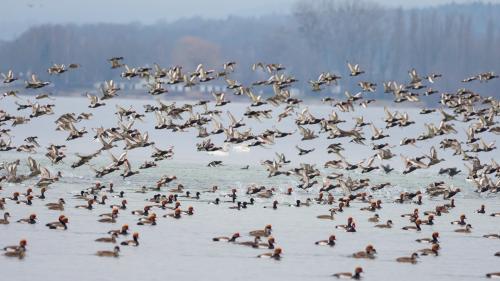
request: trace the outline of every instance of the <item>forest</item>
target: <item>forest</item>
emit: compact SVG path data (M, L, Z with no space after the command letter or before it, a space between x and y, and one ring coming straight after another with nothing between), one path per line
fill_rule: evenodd
M403 83L409 81L408 71L413 68L423 75L430 73L439 73L444 75L435 86L439 91L454 91L459 88L472 86L460 82L464 78L486 71L497 71L500 64L500 4L473 3L469 4L450 4L433 7L408 9L384 7L370 2L334 0L298 1L287 15L272 15L248 18L230 16L224 19L189 18L171 22L161 22L151 25L136 23L123 24L61 25L46 24L31 28L14 40L0 43L0 72L12 69L17 73L37 73L43 79L50 79L46 69L55 63L77 63L82 66L77 71L55 78L51 78L60 90L89 88L108 79L119 79L119 72L111 69L107 59L116 56L123 56L126 64L133 67L148 66L157 63L164 67L182 65L184 71L193 71L200 62L210 69L220 69L225 61L236 61L238 65L232 77L245 84L264 78L265 74L251 72L251 64L258 62L283 64L287 72L300 81L297 85L298 89L306 93L310 90L307 81L316 79L321 72L328 71L341 75L340 85L344 88L354 88L357 82L348 78L347 62L359 64L367 72L363 78L378 84L377 98L383 98L382 81L394 80ZM499 96L498 91L486 83L475 82L473 88L489 95Z

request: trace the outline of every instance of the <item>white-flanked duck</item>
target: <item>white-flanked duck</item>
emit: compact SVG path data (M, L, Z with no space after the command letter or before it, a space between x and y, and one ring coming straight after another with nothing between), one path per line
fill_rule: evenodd
M323 240L317 241L316 240L315 245L325 246L329 246L333 247L335 245L336 237L335 235L329 235L331 236L327 239L329 240Z
M282 250L281 248L277 248L271 253L267 253L261 254L256 257L261 258L271 258L276 260L280 260L281 258Z
M219 242L236 242L236 239L240 237L240 235L239 233L235 233L230 237L223 236L221 237L216 237L212 238L212 241Z
M361 273L363 273L363 269L360 267L356 267L354 271L354 273L349 272L345 272L337 273L333 274L332 276L339 278L346 279L353 279L357 280L361 279Z

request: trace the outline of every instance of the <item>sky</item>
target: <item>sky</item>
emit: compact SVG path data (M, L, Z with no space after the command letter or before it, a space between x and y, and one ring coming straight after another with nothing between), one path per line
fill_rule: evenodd
M206 18L224 18L231 15L244 16L258 16L268 14L276 14L289 13L293 4L298 0L253 0L249 1L229 0L116 0L2 0L2 9L0 9L0 23L4 28L0 29L0 40L11 40L30 27L36 25L47 23L75 23L79 24L90 23L123 23L138 22L149 24L161 21L170 21L197 16L202 16ZM470 2L477 2L477 0L420 0L416 1L400 0L369 0L385 5L406 7L419 7L443 4L453 2L459 3ZM500 3L500 0L488 0L488 2Z

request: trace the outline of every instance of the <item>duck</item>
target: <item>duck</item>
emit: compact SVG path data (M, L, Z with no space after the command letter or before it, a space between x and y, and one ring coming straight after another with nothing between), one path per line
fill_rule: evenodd
M429 243L438 244L439 242L438 237L439 239L439 232L433 232L431 238L426 238L416 239L415 241L419 243Z
M318 215L317 218L319 219L334 220L334 218L335 210L333 209L328 210L330 211L330 215Z
M240 238L240 234L237 232L238 233L234 233L231 237L222 236L220 237L216 237L212 238L212 241L219 242L236 242L236 239L239 238Z
M181 212L187 215L191 215L190 216L194 214L194 207L190 206L189 206L187 211L183 211Z
M400 257L396 259L397 262L402 263L408 263L415 264L417 263L418 253L414 252L410 257Z
M253 241L249 241L239 242L237 243L238 245L249 246L253 248L257 248L259 247L259 243L261 240L262 239L258 236L256 236Z
M50 228L48 229L59 229L66 230L67 228L67 224L69 223L69 219L63 215L60 215L58 219L58 221L54 222L47 223L46 226Z
M418 218L415 222L415 226L406 226L401 229L406 230L410 230L421 231L420 224L421 226L421 220L419 219Z
M438 256L439 252L438 252L440 248L439 244L433 244L431 248L427 248L419 250L417 251L421 253L421 255L426 256L431 255Z
M334 235L330 235L328 239L329 240L323 240L317 241L316 240L315 245L325 246L327 245L332 247L335 246L336 236Z
M469 224L467 224L465 228L466 229L458 229L454 230L454 232L461 233L471 233L472 231L471 232L472 226Z
M498 213L491 213L490 216L495 217L500 217L500 212L496 212Z
M8 218L10 217L10 213L9 212L5 212L3 216L3 219L0 219L0 224L4 224L5 225L10 223L9 219Z
M180 208L176 208L174 211L174 213L164 215L163 217L171 217L176 219L180 219L181 217L182 212Z
M124 210L128 207L126 206L128 202L127 201L125 198L124 201L123 199L120 205L110 205L110 208L118 208L122 210Z
M27 245L27 240L25 239L21 239L23 240L20 240L18 245L6 246L2 249L5 251L17 251L21 249L25 249Z
M120 245L129 246L139 246L139 240L138 242L139 234L138 232L134 232L132 236L133 239L131 240L122 241L120 244Z
M116 223L116 218L118 217L118 213L117 209L115 209L114 208L112 215L109 217L105 217L98 220L98 222L103 223ZM115 210L116 210L116 213L115 211Z
M353 222L354 222L352 217L349 217L347 220L347 224L345 225L336 225L335 228L340 229L338 228L347 229L351 227L352 227Z
M276 210L278 207L279 202L276 200L274 200L272 204L272 206L265 206L262 208L273 208L271 209Z
M353 279L357 280L361 279L361 273L363 273L363 269L360 267L356 267L354 271L354 273L346 272L336 273L331 276L333 276L338 278L349 279Z
M13 251L8 251L4 253L4 256L9 257L17 257L15 258L23 259L25 256L25 251L27 251L23 248L20 248L20 249Z
M117 216L119 212L119 209L115 207L116 208L113 208L111 213L108 213L100 214L99 217L110 217Z
M467 223L465 221L466 218L465 214L464 214L460 215L460 216L459 220L455 221L452 221L451 224L462 225L466 225Z
M40 190L40 195L36 195L37 198L42 199L42 200L46 198L45 194L46 190L45 186L44 188L43 186Z
M153 213L148 216L149 217L140 218L138 223L136 224L141 225L156 225L156 215L157 214Z
M378 224L373 227L382 228L392 228L393 223L392 220L388 220L385 224Z
M60 198L57 203L48 203L44 206L47 206L49 210L55 210L64 211L64 208L65 202L63 198Z
M427 225L434 225L434 214L433 216L432 214L428 216L427 220L421 220L422 224Z
M494 239L500 239L500 234L487 234L482 236L485 238Z
M148 216L149 214L149 212L151 208L151 206L146 206L142 209L144 210L135 210L131 212L132 214L142 216Z
M486 276L488 278L500 278L500 272L496 272L492 273L487 273Z
M263 230L258 230L250 231L249 234L250 236L254 236L267 237L271 235L272 229L272 225L269 224L268 226L267 224Z
M23 223L34 224L36 223L37 216L36 214L32 214L27 218L23 218L18 220L17 222L19 223Z
M280 260L281 258L282 250L281 248L277 248L271 253L267 253L261 254L256 257L261 258L271 258L276 260Z
M371 245L367 245L369 246L366 246L365 251L363 251L357 252L352 254L352 257L357 258L362 258L373 259L377 256L374 255L377 253L375 248Z
M275 238L271 236L269 236L267 242L268 243L259 243L257 246L257 248L268 249L273 249L275 248L274 244L276 243ZM256 238L258 237L257 235Z
M91 210L93 209L94 199L91 199L87 201L87 205L79 205L75 206L75 208L86 209Z
M476 210L477 213L481 214L485 214L486 213L485 209L485 205L481 205L480 209Z
M114 232L111 235L111 237L106 237L95 239L96 242L113 243L116 243L116 239L118 238L118 233Z
M121 228L116 230L112 230L108 231L108 234L118 233L116 234L120 235L128 235L128 231L129 227L128 224L124 224Z
M113 250L114 251L97 251L96 254L97 256L102 257L119 257L120 248L119 246L115 246Z
M368 218L369 223L370 222L375 222L373 223L379 222L380 216L378 214L374 214L372 217Z

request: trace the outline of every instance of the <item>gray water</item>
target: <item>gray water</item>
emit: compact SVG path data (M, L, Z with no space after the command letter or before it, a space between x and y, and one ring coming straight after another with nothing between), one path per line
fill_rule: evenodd
M12 216L11 222L37 212L39 222L35 225L10 224L0 226L0 246L16 244L22 238L29 240L27 256L23 261L0 256L0 271L7 279L30 280L37 278L44 280L92 279L99 280L171 279L186 280L327 280L335 272L353 271L355 266L363 266L365 280L386 280L394 276L406 280L482 280L487 272L500 271L499 258L492 255L500 249L500 240L486 239L481 235L500 232L499 218L474 213L484 203L488 212L500 212L500 199L490 195L477 195L463 173L451 179L437 175L437 168L456 166L465 171L459 158L451 156L451 152L437 152L447 160L433 169L423 170L405 176L401 175L401 161L399 156L388 162L398 170L387 176L376 171L370 174L348 173L354 178L369 177L373 184L389 181L396 187L373 194L384 201L383 209L377 212L383 222L391 218L396 226L388 230L374 228L367 220L374 213L358 211L367 204L357 202L330 221L316 219L316 215L327 214L331 206L314 204L309 207L286 207L283 203L317 196L318 187L305 191L295 189L292 197L281 194L286 188L297 184L296 177L269 177L258 161L274 158L274 152L284 152L292 161L288 168L297 167L301 162L314 163L319 167L334 156L326 154L325 146L338 140L326 140L323 134L319 139L299 143L302 148L316 147L316 151L300 158L294 148L301 136L277 139L276 144L267 148L252 148L248 153L234 147L224 156L195 152L196 130L181 133L153 130L153 115L148 115L144 123L137 122L136 127L148 133L160 148L174 145L174 159L162 161L157 169L141 170L141 174L122 180L117 173L100 179L102 183L114 182L116 191L124 190L129 203L127 211L121 211L116 224L97 223L98 214L111 212L109 206L98 205L93 211L72 208L84 201L71 199L73 195L97 181L86 165L73 170L69 166L75 158L72 154L77 151L84 153L95 151L100 145L91 140L92 131L85 138L68 142L67 157L63 164L52 166L45 157L42 149L32 157L53 172L61 171L64 178L51 186L44 201L35 200L33 206L17 205L8 201L6 207ZM134 193L142 185L151 186L164 174L178 176L174 184L181 183L193 192L207 189L216 183L222 189L216 194L203 193L200 201L181 201L183 210L192 205L196 214L177 220L160 217L172 211L155 210L159 218L156 226L136 226L137 217L130 214L130 210L141 209L156 192ZM125 107L131 104L140 112L143 103L155 101L117 100L107 101L108 106L94 110L87 109L87 99L58 97L55 115L34 119L31 123L13 128L13 144L20 144L27 135L39 135L42 146L52 143L63 144L66 132L54 132L56 117L65 112L94 112L94 120L78 122L77 127L115 126L117 121L109 116L115 102ZM426 226L417 234L404 231L400 228L410 223L399 214L412 212L414 208L432 210L444 201L425 197L424 205L405 204L401 205L389 204L403 190L418 190L437 180L446 180L464 191L457 196L457 207L437 219L435 226ZM282 261L256 259L256 255L269 251L210 241L214 236L228 236L237 231L243 235L240 241L252 240L246 233L272 223L277 245L283 248ZM233 204L210 205L206 202L222 196L234 188L238 189L238 200L248 200L244 192L250 184L273 186L280 191L276 198L280 203L278 210L266 209L274 199L257 199L257 204L241 211L227 209ZM119 259L95 257L94 253L99 250L112 250L112 244L93 242L96 238L109 236L105 232L129 223L132 232L139 231L141 245L137 247L123 247ZM417 265L396 264L396 258L429 246L413 241L418 238L429 237L433 231L440 231L442 249L439 257L421 257ZM387 131L391 133L390 143L397 144L402 136L415 137L424 131L422 122L439 122L439 115L419 116L416 108L396 109L408 112L417 124L405 129L394 128ZM68 199L64 213L70 220L68 231L48 230L44 223L57 220L60 212L46 210L45 203L54 202L61 197ZM340 128L352 128L351 118L360 114L382 126L383 110L378 106L339 116L349 122ZM352 164L373 154L369 147L345 143L346 157ZM393 153L413 156L428 153L430 146L439 143L438 139L419 143L417 147L394 147ZM474 228L471 234L454 233L456 226L449 224L464 212ZM367 244L374 244L379 256L374 260L358 260L348 256L363 249ZM23 192L35 182L29 181L21 184L4 183L0 196L8 197L15 191ZM151 149L146 148L130 151L129 157L135 170ZM349 216L354 217L358 229L356 233L340 232L333 227L337 224L344 224ZM315 241L325 239L332 234L337 235L337 245L332 248L313 245ZM269 121L260 122L244 119L256 134L269 127ZM2 151L0 161L26 159L29 155ZM310 105L311 111L316 117L325 116L332 108L320 105ZM246 108L240 104L231 104L222 110L230 110L238 118ZM91 162L97 167L110 163L110 159L104 154ZM10 100L3 99L1 108L17 115ZM225 166L209 169L205 164L215 159L224 161ZM276 127L284 131L293 130L290 119ZM489 154L479 154L482 160L499 159L495 151ZM462 123L454 122L460 133L452 137L463 137ZM488 142L499 138L491 134L483 134ZM215 144L221 144L223 139L222 135L212 138ZM118 205L122 198L111 198L110 203ZM172 185L162 188L162 194L167 194ZM251 165L249 170L239 169L246 164ZM116 156L122 150L116 149L112 151ZM365 133L370 136L370 129L366 126ZM20 174L26 171L20 166Z

